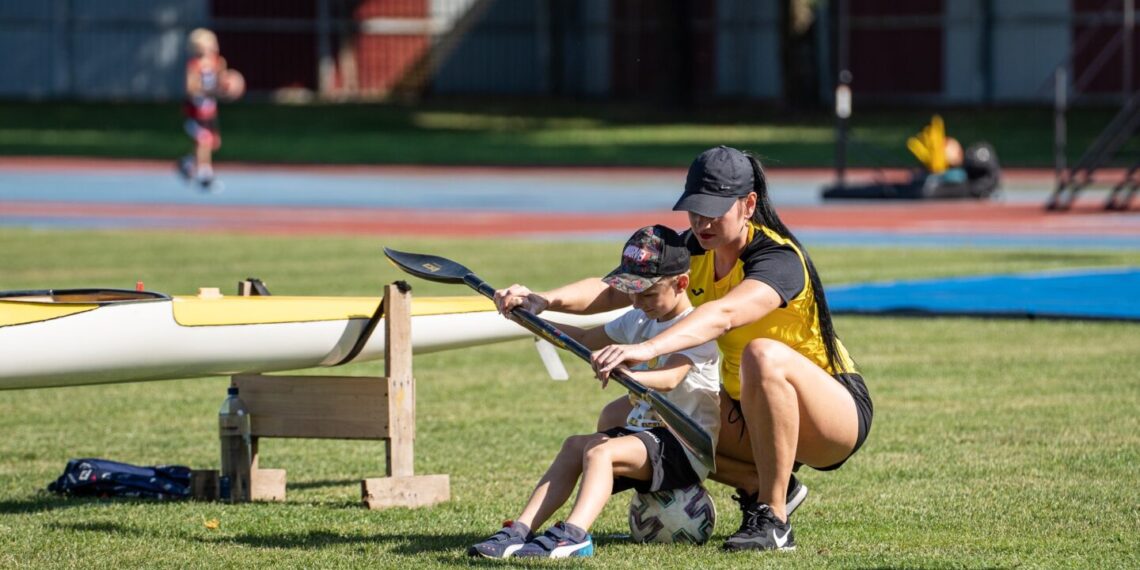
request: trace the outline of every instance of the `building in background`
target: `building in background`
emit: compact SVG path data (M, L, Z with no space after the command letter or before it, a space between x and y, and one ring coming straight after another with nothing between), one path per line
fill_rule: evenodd
M418 100L431 97L488 96L629 101L662 106L706 106L728 100L812 107L829 105L837 71L838 26L846 21L852 88L862 103L983 104L1048 104L1053 98L1052 74L1059 67L1067 68L1073 92L1089 95L1083 100L1117 102L1137 88L1140 41L1128 16L1135 0L524 0L43 0L34 2L0 1L0 97L25 99L54 98L133 100L171 100L181 97L186 32L203 24L216 30L230 65L244 72L250 92L268 97L299 100Z

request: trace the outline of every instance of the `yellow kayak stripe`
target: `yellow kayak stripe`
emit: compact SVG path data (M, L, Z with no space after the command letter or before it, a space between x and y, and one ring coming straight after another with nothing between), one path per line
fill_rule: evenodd
M375 312L380 298L372 297L297 297L275 296L254 297L227 296L215 299L203 299L196 297L173 297L173 307L174 319L182 326L208 326L326 321L356 318L369 318ZM412 316L481 312L494 310L493 302L483 297L472 296L468 297L425 297L412 299Z
M96 309L100 306L96 304L62 304L40 303L20 301L0 301L0 327L38 322L64 317Z
M367 319L374 313L379 302L378 297L302 297L274 296L256 297L226 296L213 299L204 299L194 296L178 296L171 298L174 321L183 326L209 326L343 320L354 318ZM94 310L104 306L96 303L63 303L20 301L0 301L0 327L42 322ZM425 297L412 299L412 316L481 312L494 310L493 302L481 296L460 297ZM115 303L120 306L127 303Z

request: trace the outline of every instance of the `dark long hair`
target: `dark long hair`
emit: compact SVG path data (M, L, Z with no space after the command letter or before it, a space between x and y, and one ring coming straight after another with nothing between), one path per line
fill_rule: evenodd
M837 373L846 372L846 366L839 353L837 337L820 278L805 248L778 216L769 199L765 173L758 159L751 152L743 152L751 164L754 172L754 190L757 195L757 205L750 221L766 226L795 243L803 256L807 267L810 283L813 290L821 332L823 339L827 358L833 370Z

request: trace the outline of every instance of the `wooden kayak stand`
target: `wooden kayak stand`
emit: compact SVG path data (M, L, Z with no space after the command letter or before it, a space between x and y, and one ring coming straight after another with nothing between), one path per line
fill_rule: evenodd
M369 509L428 506L449 500L449 475L414 475L415 405L415 381L412 373L411 300L410 288L389 283L385 288L382 305L385 340L385 377L307 376L244 374L231 377L250 413L252 429L252 461L250 467L250 497L234 499L280 501L285 499L286 474L284 469L263 469L259 464L259 444L263 438L310 438L384 440L386 444L386 469L384 477L366 478L361 481L362 501ZM362 347L371 329L367 326L355 351ZM374 316L370 326L377 324ZM349 353L347 361L356 355Z

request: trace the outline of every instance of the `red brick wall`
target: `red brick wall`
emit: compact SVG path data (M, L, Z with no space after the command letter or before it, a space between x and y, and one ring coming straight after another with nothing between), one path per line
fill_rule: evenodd
M883 94L935 94L943 92L943 32L937 19L944 14L943 0L850 0L850 17L873 27L851 26L849 60L854 81L852 87L855 92ZM884 29L877 27L884 17L931 16L931 24L916 28L908 26Z
M1123 37L1113 44L1109 44L1122 27L1119 21L1113 23L1107 22L1097 25L1083 25L1075 18L1072 27L1073 48L1083 43L1083 48L1072 53L1074 80L1082 79L1089 71L1094 61L1103 50L1109 50L1110 54L1099 70L1093 73L1084 91L1094 93L1110 93L1122 91L1123 83ZM1072 9L1074 16L1095 14L1102 11L1108 11L1119 17L1123 16L1123 0L1072 0ZM1133 32L1132 88L1137 89L1140 85L1140 29Z

